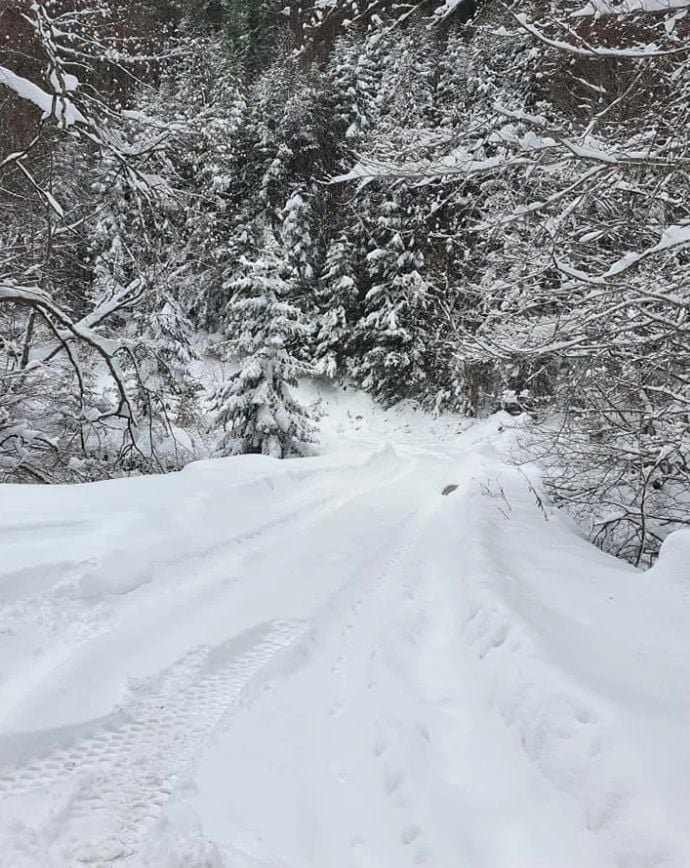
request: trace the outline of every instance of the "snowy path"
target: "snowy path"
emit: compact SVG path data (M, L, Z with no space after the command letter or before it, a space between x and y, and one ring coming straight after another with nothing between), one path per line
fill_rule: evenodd
M579 538L562 517L542 511L527 477L502 463L492 443L500 438L495 425L444 441L399 435L345 438L346 447L320 458L281 463L259 458L202 463L170 477L121 481L71 489L4 488L0 508L0 860L1 868L71 868L83 865L171 868L613 868L689 868L690 856L690 573L683 539L646 575L605 557ZM449 482L460 487L446 498L440 493Z

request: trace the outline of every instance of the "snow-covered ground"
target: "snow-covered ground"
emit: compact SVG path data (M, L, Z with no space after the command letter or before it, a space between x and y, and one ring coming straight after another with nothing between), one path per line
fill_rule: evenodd
M292 462L250 457L197 463L179 474L74 487L0 487L0 865L4 868L72 868L83 865L153 868L398 868L689 868L690 845L690 541L682 532L669 538L657 567L645 573L613 560L584 541L568 521L544 504L536 472L506 465L511 419L497 416L470 429L455 418L430 419L403 408L383 414L366 397L350 392L326 398L322 455Z

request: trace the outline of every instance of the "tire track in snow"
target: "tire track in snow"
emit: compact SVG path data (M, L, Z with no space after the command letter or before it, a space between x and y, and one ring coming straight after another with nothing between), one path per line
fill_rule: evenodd
M112 863L134 856L177 787L183 784L201 750L220 726L227 723L232 711L248 701L253 691L261 686L263 672L271 661L288 650L303 635L305 627L302 622L272 622L255 628L216 648L197 648L155 678L141 683L121 710L89 725L0 739L0 754L18 755L23 751L29 755L20 766L0 768L0 802L10 814L13 801L21 807L21 796L36 790L67 789L56 828L42 830L47 848L45 857L37 858L36 864L49 864L48 850L59 853L63 865ZM38 738L54 745L42 755L30 757Z
M50 865L119 864L133 860L172 796L179 792L204 745L225 726L261 685L277 680L310 657L313 635L305 639L304 623L268 623L265 636L254 637L250 647L239 650L229 647L195 648L155 678L140 682L121 710L87 724L0 739L0 833L14 818L25 816L6 838L16 844L16 852L37 854L28 863L6 852L0 855L0 865L12 868L25 864L46 868ZM374 491L396 485L412 473L412 464L389 452L384 462L367 462L362 478L351 479L334 495L312 500L204 550L191 555L199 558L201 583L208 568L222 563L235 546L242 556L276 545L276 541L300 526L307 531L361 496L365 502ZM414 509L381 534L381 545L353 570L325 608L336 619L342 614L339 606L349 599L354 619L369 595L395 577L411 543ZM41 790L54 802L47 818L26 818L24 795ZM175 582L175 576L161 588L151 587L155 599L188 586L198 592L198 586L185 576ZM185 557L178 566L188 568L193 561ZM317 628L325 626L317 617Z
M63 661L75 650L117 628L120 615L112 606L120 600L129 601L129 590L139 592L132 605L140 606L139 594L154 595L157 601L176 598L189 589L195 597L202 589L206 594L219 570L223 573L230 554L237 553L244 559L271 548L286 537L315 528L362 495L397 480L408 472L393 448L384 447L371 455L366 461L353 465L348 487L342 490L342 481L335 493L330 492L334 468L306 472L288 471L273 479L269 476L237 484L241 488L278 492L286 486L290 489L316 477L318 484L310 487L306 493L312 495L306 502L302 500L306 492L298 491L297 501L276 516L173 559L145 564L148 573L136 582L128 582L133 587L108 593L107 587L100 592L106 595L97 600L100 564L88 561L73 565L71 571L48 594L30 595L4 608L0 620L0 633L11 635L31 624L42 633L44 646L58 641L62 651L39 667L32 659L33 676L25 671L17 672L9 684L0 683L0 707L5 714L10 708L3 700L3 696L11 696L15 683L21 682L23 694L48 678L51 670Z
M10 636L27 630L28 625L41 636L43 647L60 648L48 658L31 658L31 669L19 669L6 681L0 680L0 717L10 712L9 697L16 703L14 695L20 685L20 701L24 701L40 684L48 682L52 672L70 658L74 652L111 633L117 634L119 621L128 612L113 611L112 601L130 603L128 593L106 595L100 599L96 599L96 588L84 595L83 584L98 580L99 564L87 562L74 566L71 573L48 594L27 598L4 608L0 617L0 632ZM243 557L254 555L301 528L310 528L339 510L358 495L356 493L322 496L265 522L233 535L201 552L195 551L171 563L155 563L150 565L150 574L132 589L154 597L159 606L167 599L174 600L187 591L196 597L202 588L205 574L213 575L215 566L223 567L233 552L241 553ZM139 607L144 604L138 594L131 598L131 605ZM164 582L156 582L157 573L166 578Z

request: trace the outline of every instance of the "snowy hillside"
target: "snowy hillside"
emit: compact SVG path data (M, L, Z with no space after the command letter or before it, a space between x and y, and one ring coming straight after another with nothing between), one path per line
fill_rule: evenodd
M642 573L596 550L543 501L536 473L506 465L511 419L499 415L470 429L452 416L434 421L401 408L387 415L358 393L327 400L322 456L283 462L251 455L196 464L177 474L68 487L2 486L0 490L0 867L5 868L72 868L82 865L152 868L526 868L687 868L690 864L690 540L680 532L670 537L654 570Z

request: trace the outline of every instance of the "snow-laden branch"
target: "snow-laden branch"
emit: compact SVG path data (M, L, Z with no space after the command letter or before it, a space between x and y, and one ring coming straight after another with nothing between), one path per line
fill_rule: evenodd
M459 146L438 159L426 159L410 160L403 163L396 163L370 158L363 158L348 172L332 178L331 183L343 183L353 181L365 181L380 178L426 178L450 175L460 175L466 178L482 173L501 168L506 162L504 157L498 156L481 159L477 159L463 147Z
M639 14L659 14L667 12L686 10L690 7L690 0L621 0L621 2L612 2L612 0L589 0L585 6L571 13L571 17L575 18L580 17L606 17Z
M22 286L9 281L2 281L0 284L0 303L5 302L10 302L39 305L44 305L50 307L54 304L48 293L38 288Z
M493 145L502 145L500 152L489 157L481 157L462 145L456 145L448 150L437 157L400 158L394 159L363 157L347 172L331 178L331 183L337 184L355 181L366 182L378 179L436 179L446 177L459 177L466 180L478 176L521 167L534 168L538 155L553 155L553 159L544 164L552 170L555 159L559 165L576 164L590 164L596 169L669 169L690 168L690 158L681 153L632 147L624 149L613 147L588 133L579 141L554 131L545 131L546 123L542 118L494 104L493 108L498 115L536 128L519 133L512 123L494 131L485 139ZM428 149L430 141L420 136L419 143L410 149L412 153ZM543 209L543 202L538 202L531 206L523 206L522 213ZM435 148L442 148L445 142L433 142Z
M434 13L436 17L436 21L444 21L456 12L456 10L466 4L467 4L468 0L444 0L444 2L439 6L435 8Z
M68 127L78 123L86 124L86 119L70 99L63 93L57 92L49 93L29 80L13 72L4 66L0 66L0 85L5 86L12 91L20 98L32 104L41 110L44 118L54 118L61 126Z
M348 172L331 178L331 183L336 184L357 181L365 182L377 179L436 179L446 177L459 177L466 180L485 174L522 167L533 167L536 154L551 151L562 165L569 163L589 163L604 167L636 168L643 167L671 168L690 162L686 159L670 160L659 155L643 152L617 153L600 147L593 142L578 143L566 138L542 137L528 131L518 142L519 152L509 152L484 158L477 158L460 145L439 158L410 160L398 162L372 158L363 158ZM536 206L541 210L541 202Z
M133 410L128 396L124 378L114 357L121 346L118 342L104 338L87 325L85 320L74 322L53 300L49 294L39 288L22 286L6 280L0 282L0 303L10 303L27 306L36 309L50 325L54 335L60 342L60 346L70 355L69 343L71 338L78 339L93 349L103 360L118 391L119 403L115 414L132 422L134 418Z
M511 10L507 10L520 28L531 35L544 44L565 53L592 58L609 58L644 59L683 54L687 54L690 50L690 44L685 44L681 47L669 49L660 49L653 43L635 47L622 47L610 48L602 46L593 46L581 39L579 45L550 38L531 22L525 13L514 14Z
M594 285L605 285L613 278L621 275L642 262L658 254L668 252L680 250L690 246L690 224L668 226L663 232L659 240L656 244L642 251L636 252L629 252L615 262L601 275L591 275L560 262L558 264L559 269L569 276Z
M502 117L532 126L536 126L541 132L528 131L519 137L513 133L513 127L506 127L494 135L496 139L511 145L517 146L521 151L534 152L553 150L566 152L564 156L576 158L580 161L589 162L606 166L670 168L690 167L690 159L678 153L665 153L653 150L628 147L624 150L612 147L594 137L588 130L579 142L553 131L545 133L546 123L543 118L523 112L511 110L499 104L494 104L493 108Z

